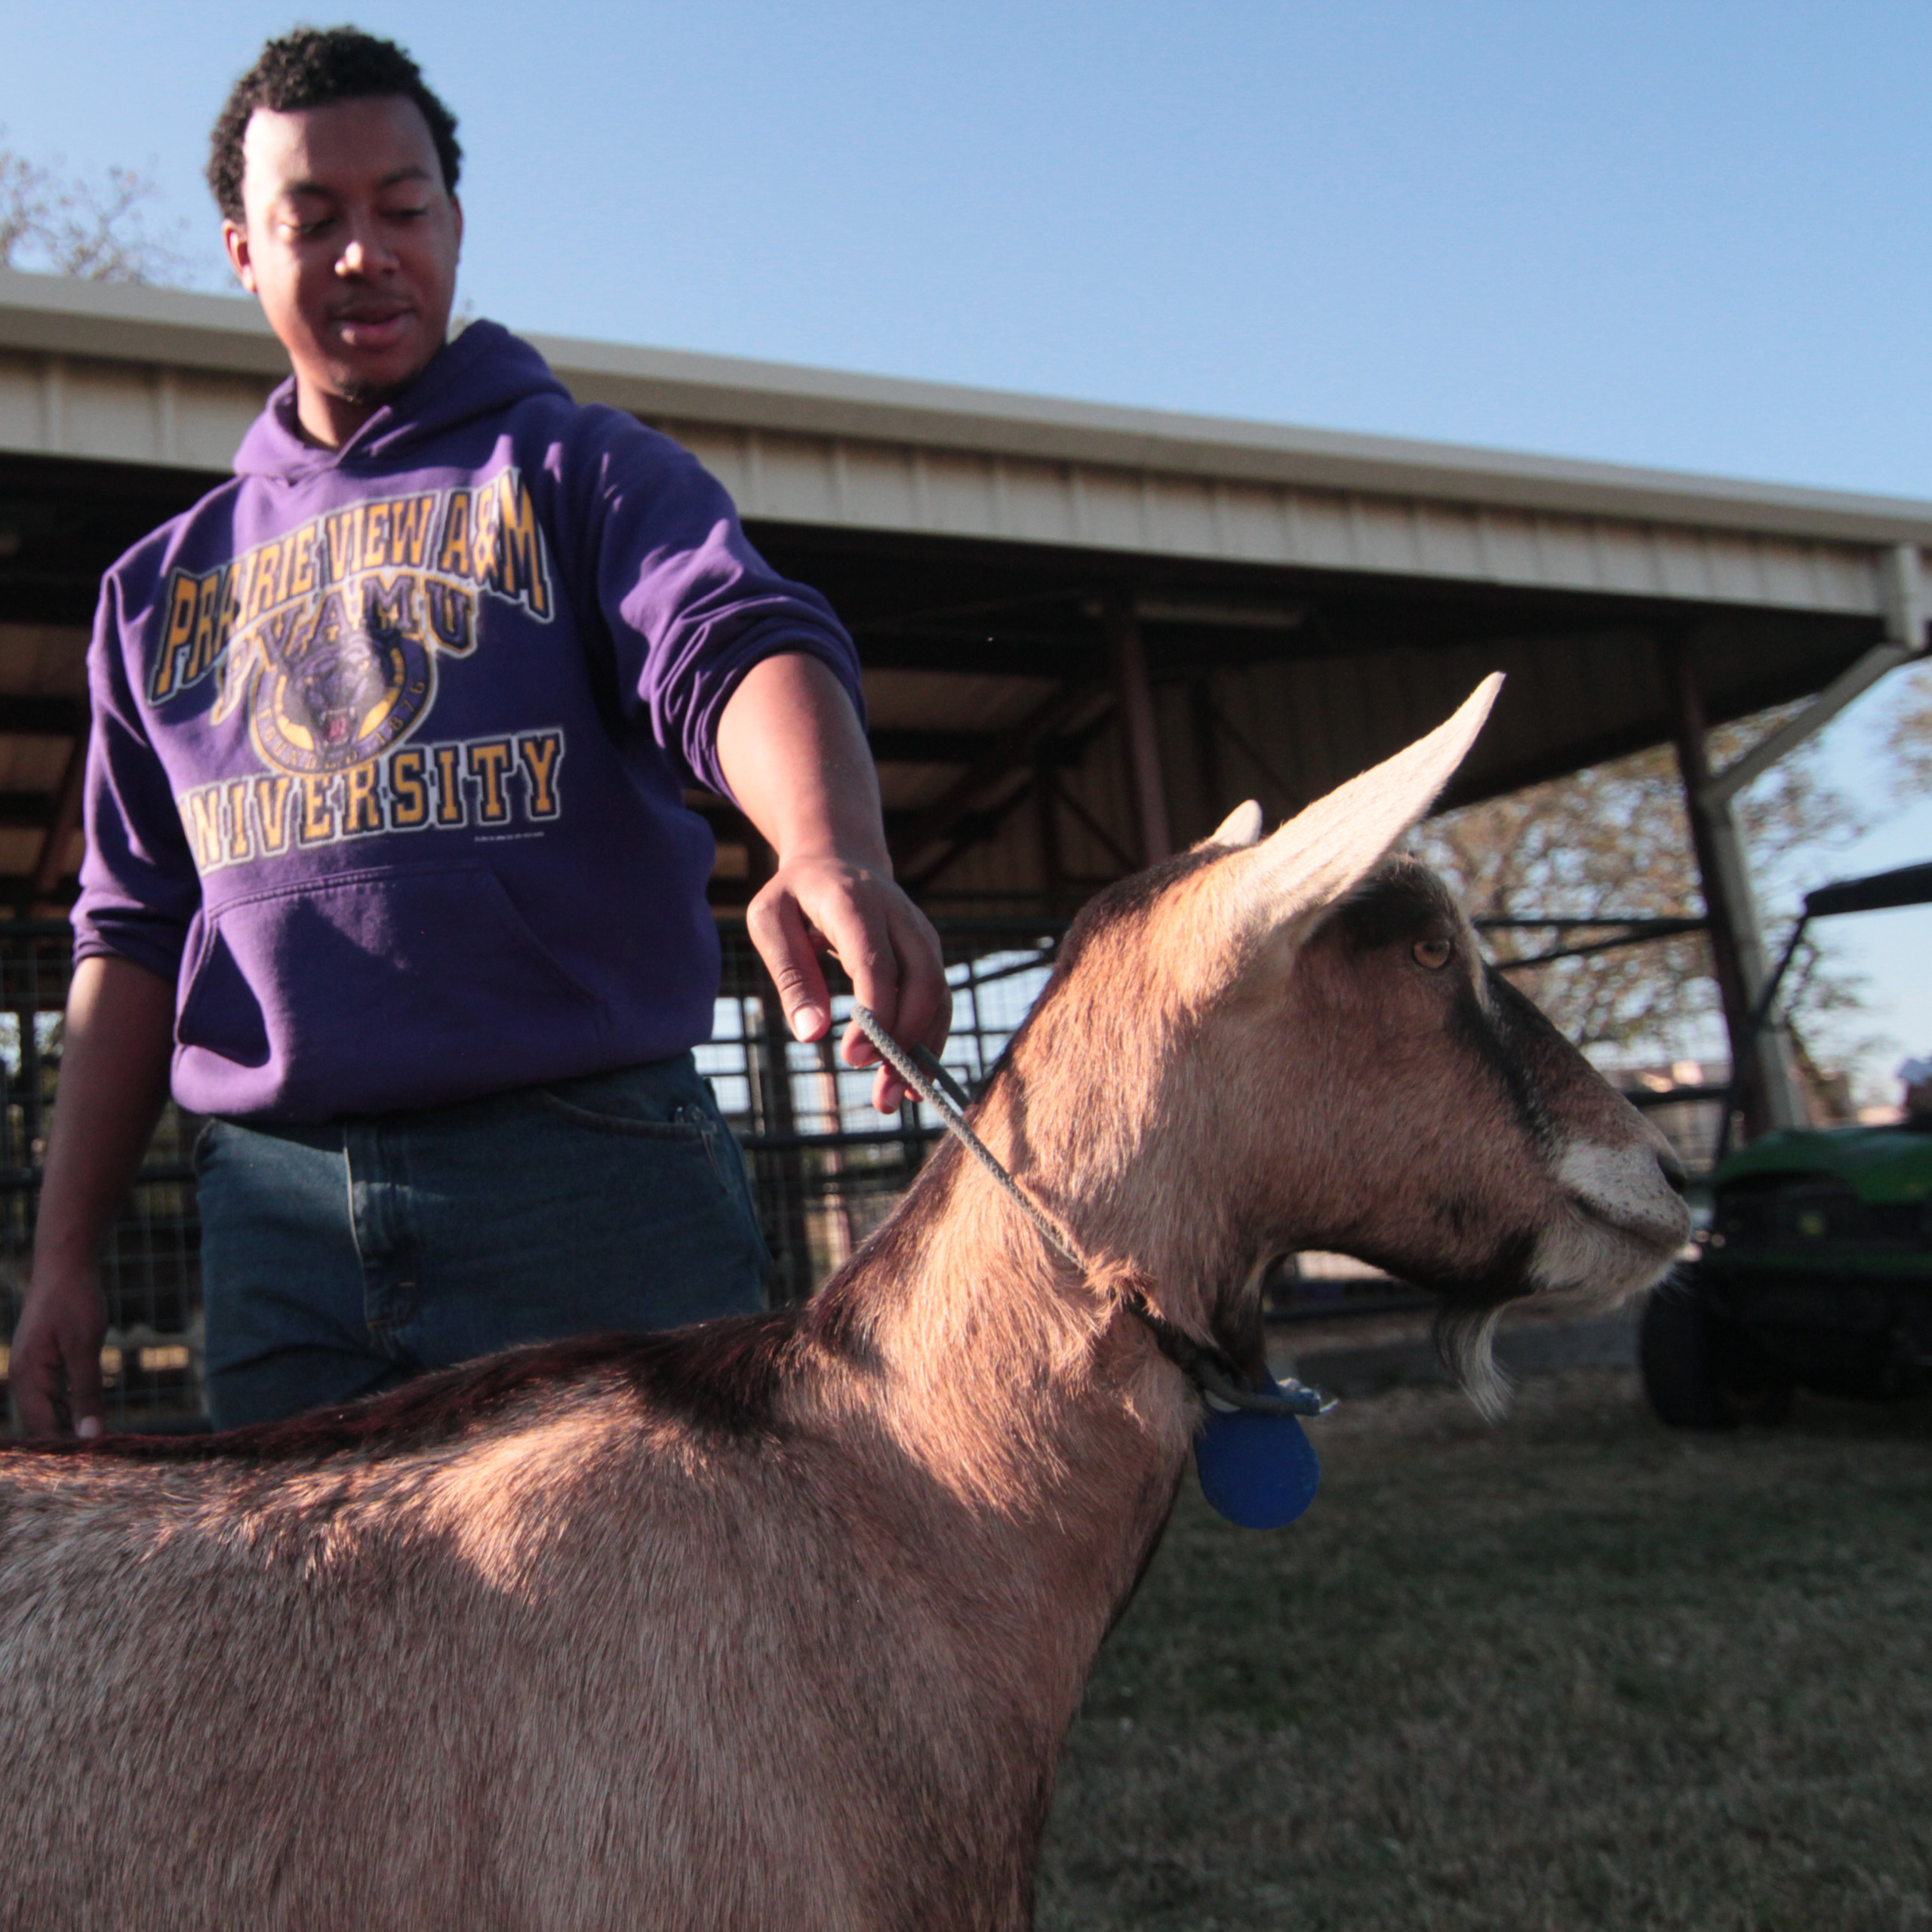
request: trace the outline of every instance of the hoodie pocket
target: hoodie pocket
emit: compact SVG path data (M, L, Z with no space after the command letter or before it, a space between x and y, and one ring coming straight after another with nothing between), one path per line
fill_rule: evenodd
M209 909L177 1024L184 1054L214 1056L229 1069L206 1070L235 1092L223 1111L272 1109L295 1118L420 1106L536 1081L598 1062L607 1041L602 1006L543 946L489 868L473 866L371 870L229 901Z

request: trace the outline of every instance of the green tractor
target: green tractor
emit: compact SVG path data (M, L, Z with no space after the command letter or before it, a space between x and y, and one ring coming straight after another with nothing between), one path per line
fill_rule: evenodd
M1892 1401L1932 1390L1932 1111L1919 1111L1920 1088L1902 1125L1772 1132L1727 1158L1721 1140L1711 1177L1711 1218L1697 1236L1698 1254L1647 1305L1640 1336L1640 1362L1645 1392L1660 1418L1675 1426L1715 1429L1783 1420L1797 1388L1862 1399ZM1821 888L1806 897L1804 913L1757 1008L1756 1025L1766 1024L1783 976L1810 918L1932 902L1932 863Z

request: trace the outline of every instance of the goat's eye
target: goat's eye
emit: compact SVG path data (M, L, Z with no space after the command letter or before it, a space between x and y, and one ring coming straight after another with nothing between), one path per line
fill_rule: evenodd
M1453 955L1454 948L1451 941L1439 939L1426 939L1416 941L1412 948L1412 953L1417 963L1431 971L1441 970L1447 965Z

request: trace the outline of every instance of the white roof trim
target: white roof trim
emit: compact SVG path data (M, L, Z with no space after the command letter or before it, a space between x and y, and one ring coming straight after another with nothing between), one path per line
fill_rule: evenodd
M656 420L911 445L1187 476L1855 543L1932 544L1932 503L1777 485L1414 441L1116 406L577 339L531 337L575 393ZM275 379L287 362L253 302L245 299L0 271L0 349Z

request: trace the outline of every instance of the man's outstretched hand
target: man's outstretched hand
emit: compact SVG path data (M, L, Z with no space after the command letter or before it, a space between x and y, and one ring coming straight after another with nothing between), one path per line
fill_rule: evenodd
M951 1000L938 939L931 924L889 875L836 857L810 857L786 862L753 900L746 915L750 936L776 985L793 1035L801 1041L817 1041L829 1030L832 1008L820 955L835 957L851 977L857 1001L871 1009L889 1034L903 1042L941 1050L950 1028ZM855 1022L848 1026L840 1051L847 1064L857 1067L878 1064L873 1104L883 1113L897 1110L906 1089Z
M794 1037L810 1042L823 1038L830 1027L831 1003L820 958L834 956L852 980L855 995L900 1042L940 1051L950 1027L951 1001L939 940L930 922L894 881L884 838L875 771L857 718L838 678L816 658L795 653L763 660L742 679L719 720L718 760L741 808L773 848L777 866L748 909L748 931L776 985ZM854 1068L878 1064L878 1053L854 1022L842 1041L841 1057ZM897 1075L881 1064L873 1102L881 1112L895 1112L906 1090Z
M100 1352L108 1324L107 1309L97 1271L89 1269L68 1279L54 1278L51 1270L36 1269L33 1284L11 1342L8 1369L22 1433L32 1438L71 1432L85 1438L98 1436L102 1431L103 1396Z

